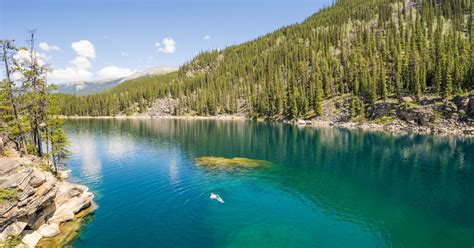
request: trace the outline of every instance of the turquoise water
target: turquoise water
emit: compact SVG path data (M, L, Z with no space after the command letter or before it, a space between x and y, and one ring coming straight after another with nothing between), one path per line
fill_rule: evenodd
M95 194L99 208L91 218L72 245L76 247L463 247L472 248L474 244L474 140L420 136L395 136L390 134L328 128L300 128L283 124L228 121L146 120L72 120L67 122L66 129L71 142L72 153L69 165L73 172L73 180L87 184ZM254 169L220 170L197 167L193 159L202 156L244 157L271 161L271 166ZM208 198L211 192L219 194L224 200L224 205Z

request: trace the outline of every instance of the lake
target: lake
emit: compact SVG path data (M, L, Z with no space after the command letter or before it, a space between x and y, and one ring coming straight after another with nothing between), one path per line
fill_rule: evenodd
M95 194L99 209L88 219L72 247L463 247L472 248L474 244L474 140L414 135L394 135L386 133L332 128L298 127L285 124L244 121L99 119L67 120L65 128L71 143L71 155L68 165L72 170L72 180L87 185ZM265 167L224 169L198 166L195 159L204 156L239 157L270 161ZM211 192L220 195L226 203L210 199Z

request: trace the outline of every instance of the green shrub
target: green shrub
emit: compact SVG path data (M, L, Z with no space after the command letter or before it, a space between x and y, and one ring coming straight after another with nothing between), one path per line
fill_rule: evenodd
M0 188L0 205L5 200L16 198L19 194L18 190L16 189L6 189Z

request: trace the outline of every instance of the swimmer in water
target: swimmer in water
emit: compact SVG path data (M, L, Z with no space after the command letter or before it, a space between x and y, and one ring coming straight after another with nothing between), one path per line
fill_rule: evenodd
M211 193L210 195L210 199L214 199L221 203L224 203L224 200L217 194Z

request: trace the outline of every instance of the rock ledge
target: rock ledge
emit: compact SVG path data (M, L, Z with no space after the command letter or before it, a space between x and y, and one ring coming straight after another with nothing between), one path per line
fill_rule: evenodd
M81 211L94 205L93 200L94 196L87 187L67 182L40 168L38 158L32 157L20 158L0 157L0 190L15 193L8 197L0 198L0 248L4 242L6 242L13 237L21 237L21 242L20 246L35 247L42 238L52 238L60 233L59 225L65 222L72 220Z

